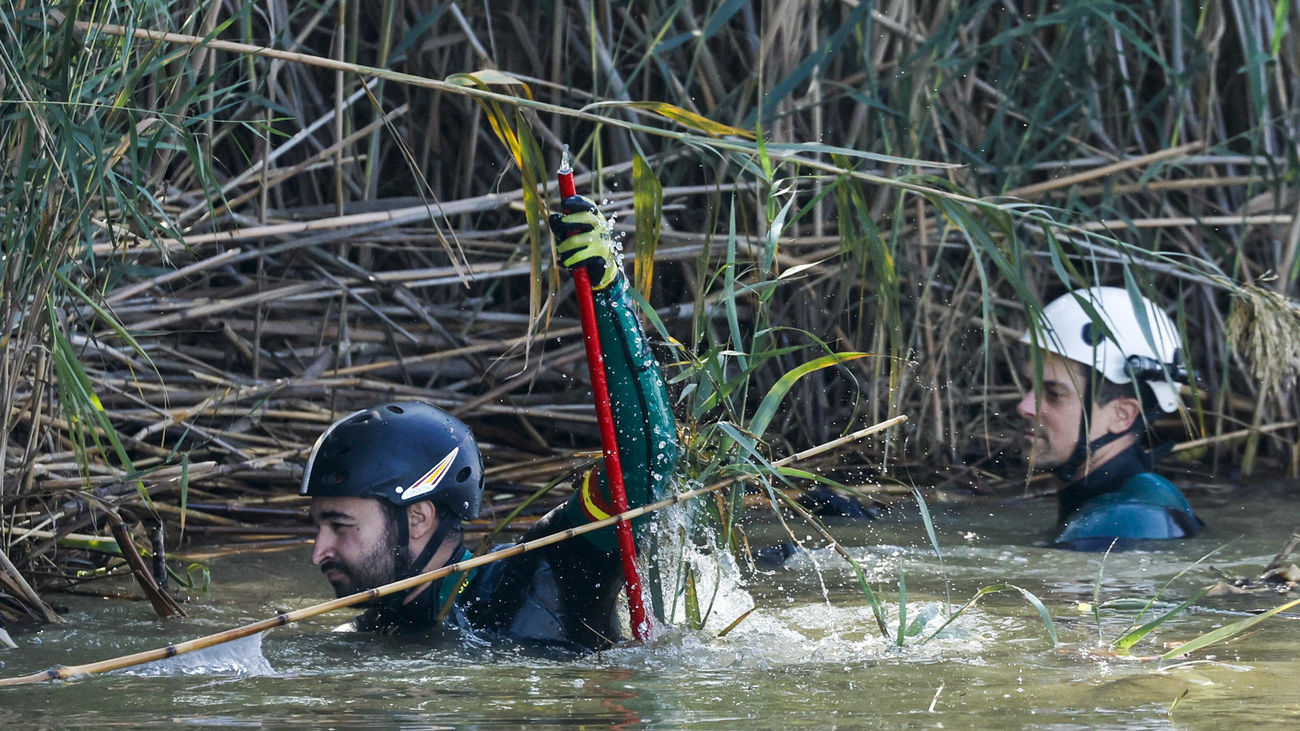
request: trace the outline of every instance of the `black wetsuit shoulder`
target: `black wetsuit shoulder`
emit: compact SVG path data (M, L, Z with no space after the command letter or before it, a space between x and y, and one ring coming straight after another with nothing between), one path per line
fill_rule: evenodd
M1058 526L1054 545L1077 550L1105 550L1113 545L1118 548L1127 547L1132 541L1191 537L1200 531L1204 525L1175 485L1151 471L1152 460L1142 448L1135 445L1061 491L1058 497Z

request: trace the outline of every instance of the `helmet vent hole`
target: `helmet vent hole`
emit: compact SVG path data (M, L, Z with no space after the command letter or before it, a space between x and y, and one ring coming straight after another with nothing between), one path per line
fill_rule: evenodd
M469 479L472 473L471 467L467 466L461 469L457 474L456 478L457 482L464 482Z
M1083 341L1091 346L1097 346L1108 336L1104 327L1100 327L1094 328L1093 323L1089 322L1083 326L1081 334Z
M396 405L390 404L385 407L388 411L396 414L400 414L405 413L403 409Z
M347 420L346 424L352 425L364 423L371 418L371 413L367 411L367 412L360 413Z
M333 443L328 443L322 446L321 454L332 458L337 457L346 453L351 449L349 444Z

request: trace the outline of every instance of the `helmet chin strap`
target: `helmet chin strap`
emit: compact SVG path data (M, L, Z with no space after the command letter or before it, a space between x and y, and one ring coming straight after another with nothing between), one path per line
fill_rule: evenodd
M1052 471L1055 475L1068 482L1072 482L1076 479L1078 471L1085 465L1090 454L1094 453L1101 448L1132 432L1132 429L1118 433L1106 433L1094 440L1088 441L1085 425L1086 420L1081 417L1079 435L1075 443L1075 447L1068 459Z
M393 581L400 581L420 574L454 528L456 522L443 510L442 506L435 503L434 508L439 524L419 554L412 558L410 548L409 526L405 516L405 507L399 510L400 515L395 519L397 538L393 547L395 558ZM406 593L390 595L390 605L399 605L410 592L418 591L421 587L415 587Z
M1135 419L1128 429L1117 433L1109 432L1089 442L1086 426L1094 405L1092 384L1088 381L1085 385L1084 411L1080 416L1079 435L1076 440L1074 449L1065 462L1051 471L1056 475L1069 483L1077 479L1079 470L1086 464L1090 455L1105 446L1132 433L1139 433L1146 428L1147 424L1151 423L1160 409L1157 403L1142 411L1139 419Z

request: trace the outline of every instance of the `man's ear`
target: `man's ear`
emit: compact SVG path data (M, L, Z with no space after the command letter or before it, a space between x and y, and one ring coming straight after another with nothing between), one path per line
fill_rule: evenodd
M407 506L407 514L409 537L412 542L425 537L433 532L437 526L437 518L435 506L431 501L421 501Z
M1104 405L1108 420L1107 431L1116 434L1125 433L1133 427L1136 420L1141 418L1141 410L1139 402L1135 398L1120 397Z

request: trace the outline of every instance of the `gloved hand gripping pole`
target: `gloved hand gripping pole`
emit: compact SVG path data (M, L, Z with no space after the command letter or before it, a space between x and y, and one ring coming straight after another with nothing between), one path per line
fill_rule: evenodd
M626 495L596 319L592 287L588 271L580 266L572 269L597 417L601 435L605 471L611 494L614 511L619 514L628 510ZM636 556L636 550L631 523L625 520L617 523L616 528L628 598L631 624L635 638L642 641L648 639L649 629ZM557 181L561 200L577 195L566 145L557 174Z

